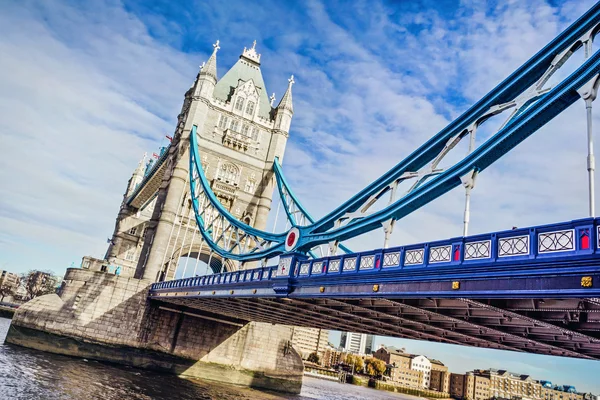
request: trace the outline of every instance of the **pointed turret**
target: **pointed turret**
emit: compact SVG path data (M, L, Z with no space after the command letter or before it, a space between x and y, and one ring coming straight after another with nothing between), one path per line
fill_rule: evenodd
M201 66L197 81L195 93L196 96L200 95L200 96L208 98L208 97L212 97L215 85L217 81L217 61L216 56L217 52L220 48L218 39L214 45L213 43L213 51L207 62Z
M147 156L145 152L143 157L140 161L137 167L134 171L130 179L127 190L126 197L130 196L134 191L136 187L140 184L144 177L145 173L145 163Z
M289 131L293 114L292 93L292 85L295 83L293 74L288 81L289 82L288 87L279 104L275 110L275 124L274 128L285 132L289 134Z
M290 111L293 115L292 94L292 85L295 83L293 74L288 80L288 87L279 104L277 107L277 110L285 110Z

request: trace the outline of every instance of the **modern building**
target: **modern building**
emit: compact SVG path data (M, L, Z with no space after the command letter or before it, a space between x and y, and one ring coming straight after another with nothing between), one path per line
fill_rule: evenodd
M426 357L422 355L413 355L391 346L387 347L383 345L373 353L374 357L385 362L388 367L388 374L393 381L402 386L415 387L430 389L430 388L438 391L448 393L450 381L450 376L447 368L444 364L437 360L430 360Z
M355 354L371 354L373 349L373 341L374 337L373 335L356 333L346 332L342 332L340 342L340 348L348 352Z
M535 380L528 375L511 372L506 370L489 369L487 370L476 370L462 374L451 374L450 381L450 395L455 398L460 399L478 400L497 399L511 400L515 399L526 400L584 400L584 395L576 391L575 387L566 385L556 386L548 381L541 381Z
M419 371L423 373L423 378L421 384L423 388L429 388L431 379L431 372L432 366L430 360L426 357L422 355L412 355L411 358L410 369L415 371Z
M16 274L5 270L0 270L0 286L9 286L12 288L17 289L20 283L20 279L19 275Z
M338 350L332 346L328 345L323 352L321 359L321 364L326 367L333 367L339 364L341 359L346 356L347 353Z
M430 359L431 365L431 378L429 387L430 389L445 393L449 393L450 375L448 367L444 365L440 360Z
M321 359L327 347L328 343L329 331L324 329L300 327L293 327L292 345L302 356L305 360L311 353L315 352Z

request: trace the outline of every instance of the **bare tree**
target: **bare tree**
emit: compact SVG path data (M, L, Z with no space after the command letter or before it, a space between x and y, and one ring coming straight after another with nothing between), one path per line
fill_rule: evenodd
M56 291L56 287L58 283L58 278L50 271L30 270L30 271L22 275L21 281L26 292L26 299L29 300L42 295L53 293Z

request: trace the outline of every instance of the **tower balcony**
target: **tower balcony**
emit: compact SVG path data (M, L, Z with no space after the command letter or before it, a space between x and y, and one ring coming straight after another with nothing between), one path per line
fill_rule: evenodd
M251 140L250 137L246 136L241 133L234 131L230 129L225 129L223 136L223 143L224 145L240 151L247 151L251 144Z

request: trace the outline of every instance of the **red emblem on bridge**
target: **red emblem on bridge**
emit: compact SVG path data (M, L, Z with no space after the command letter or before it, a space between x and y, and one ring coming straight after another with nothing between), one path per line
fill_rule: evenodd
M285 240L285 250L289 252L293 250L296 246L299 240L300 236L300 232L298 228L294 227L288 232L288 233Z

